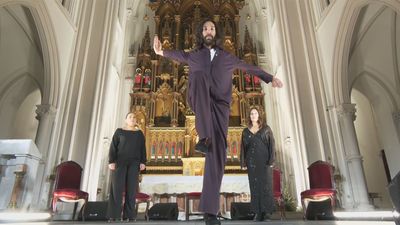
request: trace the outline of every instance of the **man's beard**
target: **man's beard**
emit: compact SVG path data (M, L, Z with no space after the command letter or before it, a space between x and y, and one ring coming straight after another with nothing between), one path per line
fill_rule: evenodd
M203 40L204 44L205 45L209 47L212 47L216 45L216 41L215 37L210 36L212 35L206 35L208 36L203 36ZM213 37L210 39L206 37L208 37Z

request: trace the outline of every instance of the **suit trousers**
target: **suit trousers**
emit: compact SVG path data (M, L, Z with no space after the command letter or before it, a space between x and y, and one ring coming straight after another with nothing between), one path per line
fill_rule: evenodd
M138 184L139 166L139 162L132 162L128 163L117 164L116 168L113 172L108 205L108 218L118 219L121 218L122 208L123 206L123 218L133 219L136 218L135 212L136 195ZM125 201L122 207L122 202L124 191L125 193Z
M217 215L219 210L219 200L220 188L226 161L227 137L229 122L230 105L223 100L218 100L218 99L213 92L214 88L210 86L210 76L207 74L195 73L191 80L189 88L189 99L192 109L195 113L196 119L195 123L198 134L200 138L211 138L211 144L209 148L209 152L206 154L202 194L200 200L199 210L206 213Z

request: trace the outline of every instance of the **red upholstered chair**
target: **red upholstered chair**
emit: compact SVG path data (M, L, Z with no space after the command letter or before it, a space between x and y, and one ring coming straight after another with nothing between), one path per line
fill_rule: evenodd
M281 220L284 219L286 219L285 210L285 204L282 193L282 189L281 182L282 184L281 177L281 172L279 168L275 167L273 167L273 185L274 199L277 204L280 211Z
M54 190L53 195L52 206L53 214L57 211L56 207L59 200L65 202L71 202L75 203L74 208L72 220L73 219L74 221L77 208L79 202L83 202L82 211L84 216L84 211L86 204L88 200L88 193L80 190L81 178L82 169L80 165L73 161L67 161L63 162L56 167L56 172Z
M190 204L189 206L190 200L194 201L192 200L200 199L201 195L201 192L188 192L190 193L185 193L185 218L188 222L190 214L191 215L203 215L203 213L194 213L190 211Z
M151 196L147 194L140 192L139 191L136 195L136 216L138 213L139 204L144 203L146 203L145 218L148 222L149 218L148 215L149 206L151 201Z
M334 167L330 164L326 162L320 160L311 164L308 168L310 187L310 189L305 191L301 192L301 198L303 209L305 214L308 204L308 202L313 201L323 201L329 199L332 205L332 208L334 208L336 199L336 190L334 185L333 174Z

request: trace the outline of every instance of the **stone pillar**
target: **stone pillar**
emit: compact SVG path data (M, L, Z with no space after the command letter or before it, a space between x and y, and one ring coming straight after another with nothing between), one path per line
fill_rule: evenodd
M34 193L38 193L38 195L33 197L34 198L33 202L38 202L37 207L43 209L48 207L50 196L50 192L51 184L47 178L51 175L53 167L54 159L57 154L57 152L49 149L53 128L53 124L55 119L56 113L56 109L54 106L47 104L42 105L37 105L36 114L37 114L36 118L38 119L39 123L37 132L35 142L39 150L42 155L42 160L38 167L36 183L34 189Z
M354 104L341 104L337 109L339 124L341 131L342 140L343 142L345 166L348 168L348 179L351 186L351 190L353 194L354 205L352 206L356 209L361 210L373 210L373 206L369 202L367 186L365 175L362 163L362 157L359 148L355 129L354 125L355 115L356 109ZM344 194L349 195L349 192Z

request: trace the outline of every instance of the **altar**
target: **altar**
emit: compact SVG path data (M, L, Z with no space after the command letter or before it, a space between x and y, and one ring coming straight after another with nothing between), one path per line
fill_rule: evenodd
M159 195L164 194L168 194L172 195L181 194L192 192L201 192L203 183L203 176L193 176L171 175L143 175L142 180L140 184L140 191L147 194L152 195L157 194ZM225 193L238 193L236 194L248 193L250 192L248 179L247 175L243 174L238 175L228 174L223 176L220 193Z
M186 207L185 202L185 194L192 192L201 192L203 184L203 176L194 176L172 175L143 175L140 185L140 192L148 194L152 197L152 204L162 202L177 202L179 211L184 211ZM230 211L231 202L245 202L250 200L250 192L248 179L247 175L243 174L233 175L235 174L225 174L222 180L220 192L220 212L224 214ZM197 203L195 207L194 205L192 210L197 211Z

